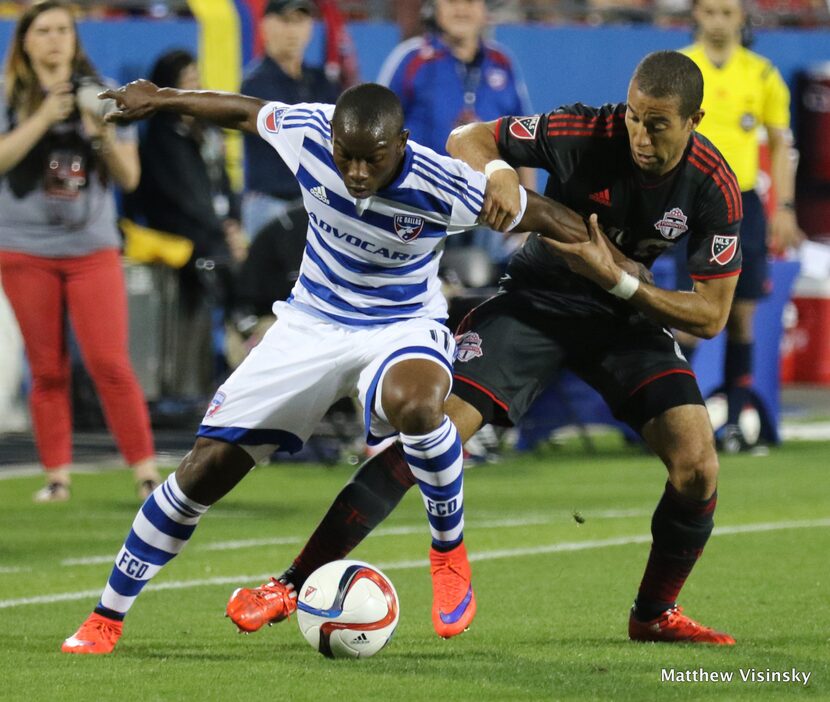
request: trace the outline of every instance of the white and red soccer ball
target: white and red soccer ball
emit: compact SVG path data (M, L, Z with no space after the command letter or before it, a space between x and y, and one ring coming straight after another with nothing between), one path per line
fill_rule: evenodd
M364 562L352 560L340 560L326 564L312 573L299 591L297 602L297 620L301 632L311 646L327 657L338 658L364 658L374 655L389 642L398 624L400 609L397 594L390 580L378 569Z

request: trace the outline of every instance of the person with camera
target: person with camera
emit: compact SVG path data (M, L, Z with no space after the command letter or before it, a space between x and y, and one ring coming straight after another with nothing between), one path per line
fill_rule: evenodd
M38 454L46 473L46 486L33 495L36 502L59 502L69 499L70 467L72 458L70 361L66 331L68 318L119 449L133 469L139 494L146 497L158 483L149 413L128 356L126 295L120 257L113 186L132 191L139 181L139 160L133 132L117 130L103 121L105 109L96 94L106 88L82 49L70 9L62 0L47 0L30 5L22 14L15 29L5 67L5 80L0 93L0 279L20 327L32 375L31 414Z

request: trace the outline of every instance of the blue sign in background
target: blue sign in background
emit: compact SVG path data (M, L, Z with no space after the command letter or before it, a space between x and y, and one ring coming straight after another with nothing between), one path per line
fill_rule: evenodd
M609 26L605 27L522 25L506 25L495 28L493 37L503 43L517 60L524 74L535 109L542 111L565 103L577 101L593 104L623 100L629 78L638 61L649 51L682 47L691 41L691 34L683 29ZM147 73L155 58L171 48L186 48L196 52L198 43L198 25L193 19L153 20L132 19L109 21L81 21L79 31L86 50L101 73L119 81L126 81ZM799 71L809 66L830 60L830 30L786 30L759 31L753 48L773 61L792 88ZM350 25L357 50L363 80L375 80L383 61L400 39L397 26L387 23L358 22ZM322 29L318 26L307 54L311 62L322 62ZM0 20L0 49L6 54L14 23Z

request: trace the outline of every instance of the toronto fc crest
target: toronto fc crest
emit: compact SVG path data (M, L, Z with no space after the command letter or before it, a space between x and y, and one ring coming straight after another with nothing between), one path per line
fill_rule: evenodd
M674 208L664 213L663 218L653 225L665 239L672 241L688 231L687 218L680 208Z
M468 332L456 337L456 361L461 362L466 362L483 355L482 346L482 339L476 332Z

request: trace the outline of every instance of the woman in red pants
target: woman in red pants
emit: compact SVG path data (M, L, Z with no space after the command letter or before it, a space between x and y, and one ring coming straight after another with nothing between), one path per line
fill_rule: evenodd
M140 495L148 495L158 481L148 410L128 357L126 301L112 185L131 191L139 181L139 162L133 133L119 132L102 120L103 104L95 98L102 85L80 44L71 10L60 0L35 3L23 13L16 28L0 95L0 279L21 329L33 379L30 402L36 443L46 474L46 486L34 495L35 502L66 501L69 497L71 449L70 367L66 335L68 318L100 398L110 428L125 459L132 466Z

